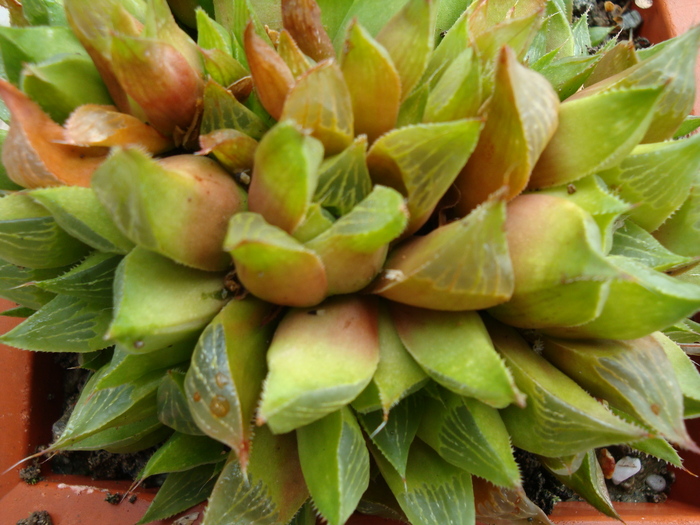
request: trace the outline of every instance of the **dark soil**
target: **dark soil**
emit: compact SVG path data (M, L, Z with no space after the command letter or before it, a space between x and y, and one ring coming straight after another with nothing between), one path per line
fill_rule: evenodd
M617 36L619 41L633 39L636 48L645 48L651 45L647 38L637 36L642 23L642 19L632 0L612 0L611 2L591 0L573 0L573 7L574 21L586 13L588 17L588 25L596 27L611 27L610 37Z
M536 456L520 449L515 448L515 457L520 469L521 475L524 482L523 487L529 499L539 506L547 515L551 514L555 504L561 501L572 501L580 499L573 491L564 486L547 470L542 466Z
M42 480L41 469L38 458L35 458L27 467L23 468L19 471L19 475L22 480L23 481L32 486Z
M54 525L51 517L47 511L36 511L31 514L28 518L20 520L15 525Z

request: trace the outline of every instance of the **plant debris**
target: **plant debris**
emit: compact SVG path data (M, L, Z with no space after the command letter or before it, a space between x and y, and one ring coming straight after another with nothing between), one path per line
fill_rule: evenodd
M34 511L28 518L19 520L15 525L53 525L54 523L51 517L47 511Z

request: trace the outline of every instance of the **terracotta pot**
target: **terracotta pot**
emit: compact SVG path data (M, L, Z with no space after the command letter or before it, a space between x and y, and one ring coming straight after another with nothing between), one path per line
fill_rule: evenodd
M156 492L152 490L137 490L135 502L124 501L116 506L105 501L106 493L124 492L131 483L96 481L83 477L45 473L45 479L33 486L20 481L18 474L21 466L12 466L35 451L37 446L50 441L50 423L58 418L61 403L60 382L50 355L19 351L0 344L0 362L8 373L0 382L0 514L2 525L10 525L38 510L48 510L55 525L124 525L135 523L144 513ZM700 524L700 481L686 472L677 470L677 481L672 488L670 500L662 504L614 504L627 525ZM697 0L656 0L652 8L640 11L645 21L640 32L654 44L685 31L695 23L700 23ZM560 525L595 525L619 522L603 516L585 503L568 502L557 505L550 519ZM355 514L347 525L391 525L399 522ZM198 518L187 525L200 525L204 506L199 505L169 520L154 522L160 525L172 524L183 515L198 514ZM700 455L685 454L687 470L700 473ZM20 322L12 318L0 317L0 333L4 333ZM700 441L700 418L687 423L696 441ZM12 307L12 303L0 298L0 312ZM694 108L694 114L700 115L700 90ZM700 60L696 68L696 82L700 86Z

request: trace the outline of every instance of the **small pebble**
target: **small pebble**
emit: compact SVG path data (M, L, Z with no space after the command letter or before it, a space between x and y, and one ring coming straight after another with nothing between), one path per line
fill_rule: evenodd
M612 482L616 485L618 485L636 474L641 470L641 463L640 459L627 456L617 461L612 476Z
M666 481L664 477L660 475L656 474L651 474L646 477L645 482L650 488L656 492L662 492L666 487Z

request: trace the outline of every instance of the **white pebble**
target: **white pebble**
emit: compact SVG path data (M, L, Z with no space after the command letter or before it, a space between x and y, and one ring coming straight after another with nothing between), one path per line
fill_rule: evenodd
M666 482L665 478L660 475L656 474L651 474L645 478L645 482L650 488L656 492L662 492L666 487Z
M618 461L615 466L612 476L612 482L617 485L628 479L638 473L641 469L641 463L640 459L627 456Z

